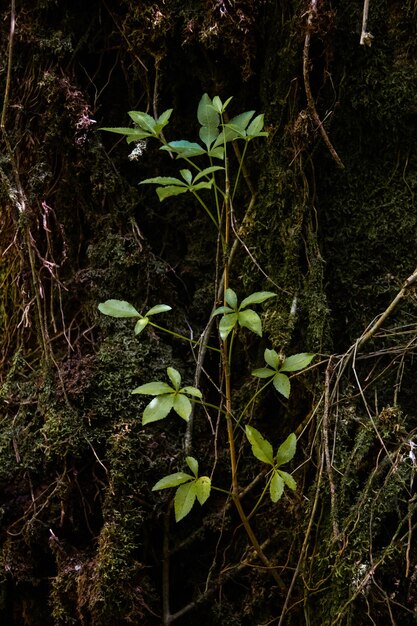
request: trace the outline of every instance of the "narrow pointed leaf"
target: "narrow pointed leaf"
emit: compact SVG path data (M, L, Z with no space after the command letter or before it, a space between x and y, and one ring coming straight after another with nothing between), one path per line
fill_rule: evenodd
M192 411L192 406L190 401L187 396L182 394L178 394L174 396L173 408L178 415L186 421L188 421L190 415Z
M277 470L287 486L292 490L295 490L297 487L296 481L294 479L290 474L282 470Z
M117 134L125 135L128 142L129 143L150 137L153 135L148 132L136 128L126 127L102 127L98 129L100 130L110 132Z
M188 169L183 169L179 171L181 175L184 179L188 185L191 185L192 179L192 174L190 170Z
M212 317L213 317L220 314L225 314L232 313L233 311L233 309L227 306L222 306L215 309L215 310L212 315Z
M158 304L153 307L147 311L146 316L150 316L161 313L169 311L173 308L172 307L168 305L162 304Z
M177 185L183 187L187 187L186 183L180 179L173 177L169 177L159 176L157 177L150 178L140 181L139 185L140 184L148 184L171 185Z
M208 176L210 174L220 170L224 170L224 167L220 166L210 166L197 174L194 179L194 183L204 176Z
M194 457L188 456L185 459L188 466L193 473L196 478L198 477L198 469L199 465L197 460Z
M213 180L209 180L211 181L207 181L199 182L196 184L193 183L192 188L191 186L191 191L195 192L196 191L203 189L211 189L211 188L213 184Z
M123 318L142 317L139 313L132 305L125 301L111 299L97 305L100 312L108 316L118 318Z
M211 488L211 479L207 476L203 476L195 481L195 487L196 495L200 505L203 505L210 496Z
M179 485L193 480L193 476L190 475L183 472L179 472L166 476L161 479L152 487L152 491L155 491L179 486Z
M247 129L247 136L249 137L253 137L260 136L260 132L261 133L264 126L264 114L260 114L254 118L250 124ZM267 133L264 134L267 135Z
M174 403L174 394L168 394L166 395L160 395L155 397L147 406L144 411L142 419L142 423L143 425L163 419L168 415L172 408Z
M199 103L197 111L197 117L199 122L201 126L206 127L212 127L217 128L220 122L220 116L214 108L211 100L207 93L204 93Z
M266 362L269 366L275 370L277 370L279 366L280 362L280 358L278 353L275 350L271 349L266 349L264 353L264 358Z
M273 452L272 445L263 437L259 431L252 427L246 424L245 430L247 438L252 447L252 451L254 456L261 461L273 465L274 463L273 456Z
M242 309L249 305L254 304L262 303L266 300L276 296L276 294L272 292L264 291L260 291L262 292L257 292L253 293L243 300L239 308Z
M215 142L212 147L211 154L214 149L219 149L217 148L221 146L224 151L224 144L235 140L240 137L239 133L235 130L226 126L223 126L223 129L217 138Z
M279 472L274 471L273 475L270 482L270 495L272 502L276 503L281 497L283 493L284 489L284 481L282 477L277 473Z
M214 96L212 102L212 106L216 112L220 114L223 110L223 104L219 96Z
M254 311L250 309L238 312L238 321L240 326L247 328L259 336L262 336L262 325L261 320L258 314Z
M159 116L159 117L157 121L158 125L162 127L165 127L168 122L173 111L173 109L169 109L165 111Z
M226 301L234 310L237 309L237 296L235 292L231 288L227 288L224 295Z
M181 380L181 376L179 372L175 369L173 367L169 367L168 366L167 371L168 376L172 383L174 388L177 390L180 388Z
M156 381L144 384L134 389L131 393L134 394L153 395L155 396L165 394L173 393L175 391L167 383L159 381Z
M268 378L274 376L276 372L275 371L268 368L257 368L251 372L251 375L260 378Z
M238 317L237 313L233 313L225 315L221 319L219 325L219 331L221 339L224 341L232 330L238 321Z
M138 320L135 325L134 330L134 334L137 335L141 333L148 324L149 323L149 319L146 317L143 318Z
M278 449L276 457L276 466L279 466L288 462L294 457L296 450L296 441L297 441L295 433L291 433Z
M188 483L180 485L177 490L174 500L174 505L176 523L184 518L191 510L194 504L196 497L195 482L193 481Z
M288 399L290 395L291 389L291 384L289 379L286 375L281 373L278 373L274 375L273 384L276 390L286 398Z
M281 371L285 371L289 372L302 370L308 366L315 356L315 354L311 353L299 353L286 358L282 364Z
M185 386L179 391L182 393L183 393L200 398L202 398L202 394L200 390L192 386Z
M189 191L189 187L171 186L167 186L163 187L160 187L156 189L160 202L169 197L180 195Z
M184 140L176 140L178 141L173 141L161 147L160 150L177 153L178 158L184 157L185 158L201 155L206 153L206 150L197 143Z

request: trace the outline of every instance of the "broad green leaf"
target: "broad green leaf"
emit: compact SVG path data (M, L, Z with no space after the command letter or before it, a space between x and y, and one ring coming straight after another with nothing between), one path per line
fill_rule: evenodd
M188 185L191 185L192 179L192 174L190 170L186 169L183 169L179 171L181 175L184 179Z
M215 171L224 170L224 167L220 166L211 166L207 168L206 168L197 174L194 179L194 183L204 176L207 176Z
M268 378L274 376L276 372L275 371L268 368L257 368L251 372L251 375L260 378Z
M238 312L238 321L240 326L245 327L259 336L262 336L262 325L261 320L258 314L254 311L250 309Z
M193 480L192 476L183 472L179 472L166 476L161 479L152 487L152 491L160 490L168 488L176 487L186 482Z
M217 127L202 126L199 131L199 136L202 142L209 148L217 138L219 134L219 131Z
M264 125L264 114L260 114L254 118L250 124L247 129L247 136L250 137L267 136L267 132L262 132Z
M168 122L173 111L173 109L169 109L165 111L159 116L159 117L157 121L158 125L162 127L162 128L165 127Z
M277 473L279 472L274 471L273 475L270 482L270 495L272 502L276 503L281 497L283 493L284 489L284 481L282 477Z
M152 134L136 128L124 127L102 127L97 130L99 130L125 135L128 143L129 143L150 137L152 136Z
M169 311L173 308L172 307L168 305L162 304L158 304L153 307L147 311L146 316L150 316L161 313Z
M171 186L167 186L163 187L157 187L156 191L160 201L162 201L169 197L180 195L189 191L189 187Z
M184 140L178 140L167 143L168 144L161 147L160 150L177 153L178 158L186 158L201 155L206 153L206 150L197 143Z
M276 294L272 292L264 291L260 291L262 292L257 292L253 293L244 299L240 305L240 309L242 309L249 305L254 304L262 303L268 299L276 296Z
M193 473L196 478L198 477L198 466L199 466L198 462L194 457L188 456L185 459L188 466Z
M217 138L214 144L213 144L211 152L213 152L213 150L223 146L224 150L224 144L235 140L240 137L239 133L235 130L224 125L223 129Z
M190 401L187 396L181 394L177 394L173 396L174 400L173 404L173 408L178 415L186 421L188 421L190 415L192 411L192 406Z
M237 296L235 292L235 291L230 288L227 288L224 295L226 303L229 304L235 311L237 308Z
M168 376L172 383L174 388L177 390L179 390L181 382L181 376L179 372L174 368L173 367L169 367L168 366L167 371Z
M221 318L219 325L219 331L221 339L224 341L227 337L236 324L238 320L238 313L232 313L226 315Z
M190 386L185 386L179 391L182 393L186 393L186 394L200 398L202 398L202 394L200 390L194 387Z
M286 358L282 364L281 371L285 371L289 372L302 370L308 366L315 356L315 354L309 353L299 353Z
M140 181L139 185L140 184L148 184L171 185L177 185L183 187L187 187L186 183L180 179L173 177L169 177L159 176L157 177L150 178Z
M286 398L288 399L290 395L291 388L291 384L289 379L286 375L281 373L278 373L274 375L273 384L276 390Z
M148 324L149 323L149 319L146 317L143 318L138 320L135 325L134 330L134 334L137 335L141 333Z
M296 450L296 441L297 441L295 433L291 433L278 449L276 457L276 466L279 466L288 462L294 457Z
M174 500L174 505L176 523L184 518L191 510L195 502L196 496L195 482L193 481L185 484L180 485L177 490Z
M239 129L240 132L245 131L245 130L253 116L256 111L247 111L234 117L230 120L226 126L230 128L234 128Z
M194 192L203 189L211 189L213 182L213 180L209 180L211 181L205 181L197 183L192 185L191 190L192 191Z
M220 122L220 118L218 112L214 108L211 100L207 93L205 93L200 100L197 111L197 117L199 122L202 127L211 127L217 128Z
M167 383L158 381L148 383L144 384L134 389L131 393L134 394L153 395L155 396L169 393L173 393L175 391Z
M148 114L144 112L135 111L131 111L127 113L133 121L144 130L153 133L155 128L156 123L157 123L155 119Z
M132 305L125 301L110 299L98 305L99 311L105 315L117 318L123 318L142 317L139 313Z
M282 470L277 470L280 475L283 479L285 483L291 490L295 490L297 487L296 481L294 479L290 474Z
M207 152L208 156L213 158L217 158L221 160L224 160L224 148L222 147L214 147Z
M174 394L167 394L165 395L156 396L146 407L143 414L142 421L143 425L163 419L168 415L172 408L174 403Z
M211 479L207 476L202 476L195 481L195 489L196 495L200 505L203 505L210 496L211 488Z
M272 349L266 349L264 353L264 358L267 364L275 370L277 370L279 366L280 362L280 357L276 351Z
M225 314L232 313L234 310L231 308L227 306L222 306L215 309L216 310L212 313L212 317L213 317L220 314Z
M272 445L263 437L259 431L252 427L246 424L245 430L247 438L252 447L252 451L254 456L261 461L273 465L274 463L273 456L273 452Z

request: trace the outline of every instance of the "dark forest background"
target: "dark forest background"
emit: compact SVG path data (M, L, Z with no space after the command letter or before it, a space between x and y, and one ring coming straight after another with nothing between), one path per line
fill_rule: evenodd
M306 2L281 0L1 0L0 79L2 115L0 163L0 620L6 626L122 626L131 624L228 625L409 625L417 623L417 568L414 442L417 425L415 348L417 319L414 279L417 226L417 75L416 2L370 0L367 45L360 45L363 0ZM136 339L130 322L100 316L96 305L109 298L128 300L142 311L160 301L172 306L171 327L184 334L200 333L211 310L215 237L188 196L160 204L153 189L137 185L142 179L167 173L169 158L150 143L138 160L129 160L131 149L122 138L98 131L101 126L128 126L130 109L157 113L174 108L168 137L196 140L196 108L203 93L232 98L231 113L252 109L264 113L268 138L255 144L246 167L257 198L238 256L234 279L241 294L263 289L279 293L262 317L268 343L284 353L315 352L315 367L295 381L288 403L270 393L256 409L274 446L294 430L300 437L292 468L299 487L274 506L265 500L252 521L284 583L281 589L252 554L236 514L217 496L176 526L168 494L150 491L157 479L180 468L183 452L177 424L144 429L139 418L145 402L129 393L137 384L162 378L172 362L192 381L193 360L189 350L172 338L149 332ZM194 437L209 468L214 455L203 413L196 422ZM227 487L229 473L226 439L218 436L218 480ZM244 403L251 381L242 365L233 380L236 397ZM248 483L259 473L259 463L248 457ZM242 350L262 363L263 343L258 354L250 343ZM247 495L249 510L260 494L255 490ZM387 310L381 326L371 326Z

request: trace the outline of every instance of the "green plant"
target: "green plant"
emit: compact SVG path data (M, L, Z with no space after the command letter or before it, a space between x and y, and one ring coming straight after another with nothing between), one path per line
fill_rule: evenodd
M289 398L291 388L289 374L305 369L313 359L314 354L304 353L283 357L275 349L266 349L264 354L267 367L252 370L252 377L269 380L253 394L243 411L238 416L231 380L235 356L235 342L241 333L249 332L262 337L262 316L252 308L273 299L276 294L269 291L261 291L250 294L239 303L236 292L228 285L233 267L232 263L239 239L239 229L245 221L247 213L239 226L232 212L234 201L241 182L248 145L252 140L266 136L263 114L255 115L255 111L246 111L229 119L225 112L232 98L223 103L218 96L211 99L204 93L197 110L200 143L183 140L167 141L163 134L172 112L171 108L156 119L145 113L133 111L128 113L136 126L132 128L104 128L109 131L125 135L128 143L153 138L161 142L161 150L169 152L175 158L185 161L189 167L180 169L180 176L159 176L143 180L140 184L156 185L156 193L161 202L175 196L191 193L205 212L217 231L220 244L216 259L216 271L222 277L205 332L199 341L192 341L199 349L198 363L203 359L207 349L219 354L220 368L218 405L206 403L198 386L181 386L181 374L170 365L166 370L171 384L161 381L147 382L134 389L131 393L154 396L143 412L142 425L165 419L173 411L190 424L194 403L203 404L207 410L215 409L223 416L228 439L231 474L231 490L229 494L240 516L243 525L259 557L270 570L277 583L282 585L281 579L265 554L245 512L241 503L236 444L242 433L241 421L245 422L244 430L255 458L270 466L266 487L261 496L261 501L268 487L271 500L275 503L280 499L286 486L292 490L296 489L296 483L292 475L280 468L291 460L296 453L296 437L293 432L279 447L275 456L271 444L250 424L251 416L249 409L261 392L271 383L282 396ZM175 488L174 506L176 521L180 521L191 511L196 500L202 505L208 500L212 489L216 489L208 476L198 476L198 460L186 453L185 462L192 474L179 471L161 478L154 486L152 490ZM99 310L106 315L118 318L136 318L135 333L139 334L149 325L187 341L191 340L175 332L157 325L152 321L153 315L170 311L169 305L158 304L142 315L126 301L108 300L99 305ZM234 142L243 142L233 180L231 180L229 147ZM218 318L218 346L208 345L215 323ZM202 167L201 158L206 160ZM190 437L190 427L186 434ZM213 164L220 161L222 165Z

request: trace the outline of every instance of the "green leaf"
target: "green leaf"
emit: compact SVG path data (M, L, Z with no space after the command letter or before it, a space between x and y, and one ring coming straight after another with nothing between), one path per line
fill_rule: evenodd
M124 127L104 127L97 129L99 130L125 135L128 143L135 141L141 140L152 136L152 134L136 128Z
M200 390L194 387L190 386L185 386L179 391L182 393L186 393L186 394L200 398L202 398L202 394Z
M134 111L129 111L128 114L134 122L144 130L150 132L154 134L155 125L157 123L155 119L148 114L144 112Z
M192 179L192 174L190 170L186 169L182 169L181 171L180 169L180 173L188 185L191 185Z
M175 390L179 390L181 382L181 376L179 372L175 369L173 367L169 367L168 366L167 371L168 376L172 383Z
M277 470L280 475L283 479L285 483L291 490L295 490L297 487L296 481L294 479L290 474L286 472L281 470Z
M219 131L217 127L202 126L199 131L199 136L202 142L209 148L217 138L219 134Z
M207 176L215 171L224 170L224 167L220 166L211 166L207 168L206 168L197 174L194 179L194 183L204 176Z
M169 311L173 308L171 306L163 304L158 304L153 307L147 311L146 316L146 317L165 312Z
M258 314L254 311L250 309L238 312L238 321L240 326L245 327L259 336L262 336L262 325L261 320Z
M216 310L212 313L212 317L213 317L220 314L225 314L232 313L234 310L231 308L227 306L222 306L215 309Z
M291 356L285 359L281 367L281 371L285 371L289 372L302 370L308 366L315 356L315 354L311 353L300 353Z
M275 371L268 368L257 368L251 372L251 375L260 378L268 378L274 376L276 372Z
M226 126L233 129L235 128L241 133L245 135L246 134L245 130L253 116L256 111L247 111L234 117L230 120Z
M207 181L200 182L196 184L193 184L191 191L195 192L196 191L202 189L211 189L213 182L213 180L212 180L205 182Z
M185 459L188 466L193 473L196 478L198 477L198 466L199 466L198 462L194 457L188 456Z
M169 109L165 111L158 117L157 124L162 128L166 126L168 122L173 111L173 109Z
M217 128L220 123L220 118L218 112L214 108L211 100L207 93L205 93L200 100L197 111L197 117L199 122L201 126L206 127Z
M243 300L239 308L242 309L249 305L254 304L262 303L268 299L276 296L276 294L272 292L264 291L260 291L262 292L257 292L253 293Z
M274 463L273 456L273 452L272 445L263 437L259 431L252 427L246 424L245 430L247 438L252 447L252 451L254 456L261 461L273 465Z
M178 140L167 143L168 144L161 147L160 150L177 153L178 158L185 158L198 156L206 153L206 150L197 143L191 142L184 140Z
M174 394L167 394L155 397L147 406L144 411L142 419L142 423L143 425L163 419L168 415L172 408L174 403Z
M273 382L275 389L286 398L289 399L291 389L291 385L290 381L286 375L281 373L277 373L274 377Z
M275 370L277 370L280 364L280 357L276 351L272 349L266 349L264 353L264 358L267 364Z
M164 187L160 187L156 189L159 200L162 201L169 197L180 195L189 191L189 187L169 186Z
M240 134L235 130L224 125L222 130L212 147L211 153L217 148L222 146L224 151L224 144L235 140L240 137Z
M148 324L149 323L149 319L146 317L143 318L138 320L135 325L134 330L134 334L137 335L141 333Z
M224 298L225 296L225 300L235 311L237 308L237 297L236 292L229 288L225 290Z
M152 491L160 490L168 488L176 487L186 482L193 480L192 476L183 472L179 472L166 476L161 479L152 487Z
M139 313L132 305L125 301L110 299L98 305L99 311L105 315L117 318L123 318L142 317Z
M227 337L236 324L238 320L238 313L232 313L226 315L221 318L219 325L219 331L221 339L224 341Z
M192 406L190 401L187 396L181 394L177 394L174 396L173 408L178 415L186 421L188 421L190 415L192 411Z
M222 147L215 147L211 149L207 152L207 153L209 157L216 158L223 160L224 160L224 148Z
M202 476L195 481L195 487L196 495L200 505L203 505L210 496L211 488L211 479L207 476Z
M140 184L149 184L170 185L176 185L187 188L186 182L174 177L169 177L159 176L157 177L150 178L140 181L139 185Z
M184 518L191 510L195 502L196 496L195 482L193 481L185 484L180 485L177 490L174 500L174 505L176 523Z
M288 462L294 457L296 450L296 443L297 439L295 433L291 433L278 449L276 457L276 466L279 466Z
M150 382L142 385L134 389L131 393L134 394L153 395L155 396L169 393L173 393L174 391L167 383L158 381L153 381L155 382Z
M221 100L219 96L214 96L212 102L212 106L216 112L220 114L221 113L223 112L223 105Z
M282 477L277 473L279 472L274 471L273 475L270 482L270 495L272 502L276 503L281 497L283 493L284 489L284 481Z
M254 118L250 124L247 129L247 137L252 138L262 136L266 136L269 134L262 131L264 124L264 114L260 114Z

